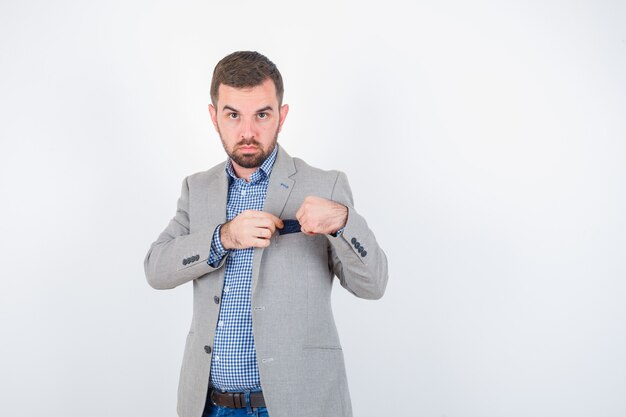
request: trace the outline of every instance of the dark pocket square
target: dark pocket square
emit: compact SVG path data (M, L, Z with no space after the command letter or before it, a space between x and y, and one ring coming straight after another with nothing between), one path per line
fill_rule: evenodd
M283 220L284 226L282 229L278 229L280 235L295 233L301 232L301 227L298 221L289 219L285 219Z

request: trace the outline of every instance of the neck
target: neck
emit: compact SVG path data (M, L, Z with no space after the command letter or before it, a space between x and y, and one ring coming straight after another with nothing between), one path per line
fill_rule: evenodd
M260 167L246 168L242 167L238 165L238 164L231 160L234 173L235 173L238 178L242 178L246 180L246 182L250 182L250 176Z

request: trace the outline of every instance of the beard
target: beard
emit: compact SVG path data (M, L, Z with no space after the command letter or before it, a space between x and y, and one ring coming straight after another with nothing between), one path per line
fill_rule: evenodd
M243 139L234 146L232 150L228 149L220 131L218 130L224 149L231 160L240 166L247 169L260 167L271 154L277 142L278 134L278 128L274 135L273 141L264 149L260 143L253 138L247 139ZM238 149L242 146L249 146L251 145L255 146L258 150L257 153L245 153Z

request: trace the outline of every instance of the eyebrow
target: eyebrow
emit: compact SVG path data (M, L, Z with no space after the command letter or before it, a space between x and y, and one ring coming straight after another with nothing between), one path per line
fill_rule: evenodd
M258 113L269 111L267 110L271 111L274 109L269 105L255 111ZM226 105L223 107L223 111L228 110L238 113L240 113L239 110L236 109L228 105Z

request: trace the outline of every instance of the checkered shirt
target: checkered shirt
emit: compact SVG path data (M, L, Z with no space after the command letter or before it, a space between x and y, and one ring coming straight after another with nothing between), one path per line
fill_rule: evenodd
M215 266L229 252L225 265L225 277L221 300L221 304L215 336L210 375L210 385L218 390L240 392L247 390L260 390L261 386L254 341L251 311L251 286L254 248L227 250L222 246L220 239L220 224L214 232L208 264ZM227 220L230 221L244 210L263 210L271 171L276 158L277 146L273 152L251 176L249 182L236 176L230 159L225 166L229 177L229 185L227 205Z

